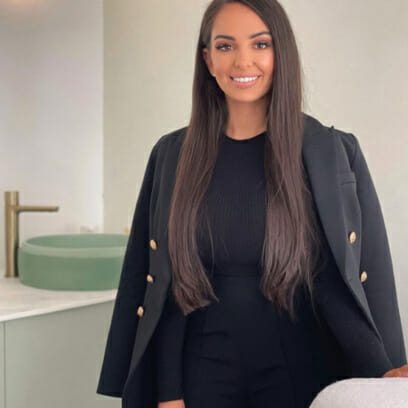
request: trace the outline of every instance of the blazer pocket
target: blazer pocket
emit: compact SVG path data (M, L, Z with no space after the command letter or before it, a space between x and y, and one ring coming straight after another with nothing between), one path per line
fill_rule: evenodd
M345 172L341 172L337 173L337 177L338 181L341 185L343 184L352 183L356 183L356 177L354 172L352 171L343 171Z

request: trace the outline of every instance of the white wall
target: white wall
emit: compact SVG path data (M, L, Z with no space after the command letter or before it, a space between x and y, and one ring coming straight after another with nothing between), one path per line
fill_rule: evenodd
M408 82L405 75L408 70L408 2L401 0L382 1L346 0L339 2L323 0L308 2L297 0L283 0L282 4L288 12L296 34L304 66L307 96L305 110L326 124L355 134L359 139L371 171L383 209L392 252L405 337L408 345L408 263L405 247L408 236L408 192L405 187L408 174L408 147L406 120L408 108ZM105 110L104 114L105 134L104 176L105 194L105 223L108 229L120 229L129 224L139 189L148 154L154 142L163 134L187 124L190 112L191 88L195 48L202 12L209 1L173 0L169 2L161 0L140 1L124 0L120 2L104 0L105 27Z
M154 143L161 135L181 126L185 126L189 118L194 49L197 36L203 1L176 0L172 1L151 0L147 2L128 0L117 1L104 0L104 33L105 37L104 72L105 95L104 104L105 153L104 158L105 224L106 230L114 232L121 231L130 225L148 155Z
M21 204L40 205L60 205L58 213L21 213L20 218L20 240L36 235L69 232L79 232L81 225L103 229L103 120L103 3L99 0L76 1L64 0L2 0L0 4L0 227L0 270L4 268L5 260L4 245L4 190L19 190Z

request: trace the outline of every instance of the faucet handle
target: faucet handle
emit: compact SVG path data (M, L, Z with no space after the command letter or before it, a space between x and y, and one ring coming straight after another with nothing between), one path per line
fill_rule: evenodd
M59 210L59 206L48 206L28 205L16 205L14 209L18 212L55 212Z

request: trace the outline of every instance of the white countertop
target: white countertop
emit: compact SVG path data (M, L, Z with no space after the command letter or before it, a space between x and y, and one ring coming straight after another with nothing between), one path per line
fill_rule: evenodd
M0 322L26 317L33 316L69 309L95 304L111 301L116 299L117 289L98 291L69 291L47 290L28 286L22 284L18 277L4 278L4 272L0 279Z

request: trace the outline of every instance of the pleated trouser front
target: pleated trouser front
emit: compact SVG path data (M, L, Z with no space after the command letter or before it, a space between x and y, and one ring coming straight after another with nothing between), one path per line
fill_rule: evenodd
M280 315L276 311L274 305L263 296L259 288L260 272L255 267L238 265L214 271L211 282L220 301L195 311L189 315L185 341L183 364L185 399L186 408L306 408L321 389L339 378L332 368L335 363L330 361L330 356L325 353L327 346L327 333L318 325L308 297L303 289L298 291L295 300L297 320L293 323L286 312ZM334 342L331 347L338 347ZM340 355L339 349L334 353Z

